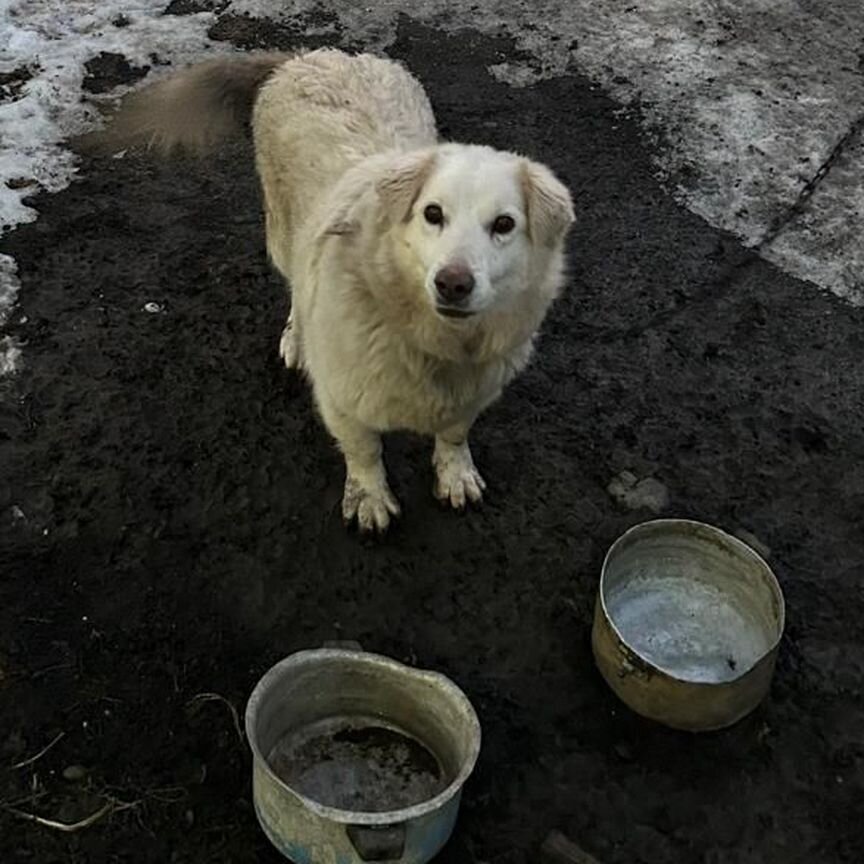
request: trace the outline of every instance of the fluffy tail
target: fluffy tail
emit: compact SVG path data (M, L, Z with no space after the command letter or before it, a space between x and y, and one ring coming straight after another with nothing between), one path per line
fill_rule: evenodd
M245 55L218 57L192 66L126 97L105 128L79 138L79 144L86 150L109 152L140 145L167 156L178 149L201 155L211 151L219 141L242 131L248 125L258 90L270 74L291 55L282 53L258 53Z

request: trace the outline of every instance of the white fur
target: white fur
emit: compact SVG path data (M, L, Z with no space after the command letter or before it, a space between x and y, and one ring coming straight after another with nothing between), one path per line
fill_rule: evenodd
M533 336L562 283L564 237L573 215L569 193L547 168L514 154L471 145L438 144L433 114L420 84L398 64L366 55L354 56L323 49L285 61L262 87L252 113L256 159L265 197L267 244L270 257L291 285L292 311L278 348L287 366L303 369L310 379L322 419L344 453L347 470L343 515L364 530L383 531L400 508L388 485L382 458L381 434L393 430L411 430L435 437L436 494L458 508L481 498L485 484L474 464L466 438L474 420L530 358ZM469 267L477 283L466 308L472 317L453 319L436 312L435 276L442 266L457 263ZM429 202L440 206L446 218L442 226L429 225L422 213ZM490 225L503 213L515 220L515 230L505 235L493 234Z

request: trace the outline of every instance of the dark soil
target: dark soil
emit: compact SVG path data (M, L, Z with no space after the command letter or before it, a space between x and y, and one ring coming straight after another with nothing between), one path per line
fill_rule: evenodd
M144 77L149 72L150 66L133 66L122 54L110 52L100 52L100 54L87 61L85 65L86 74L82 82L82 88L86 91L94 94L107 92L120 85L129 85Z
M215 41L227 41L244 50L266 49L287 51L302 48L309 50L339 44L343 30L337 16L322 10L313 10L282 21L256 18L247 14L240 15L228 13L220 16L217 21L208 31L208 36Z
M185 15L208 11L217 12L223 11L229 4L230 0L172 0L165 9L163 14L181 15Z
M7 72L0 72L0 103L8 101L14 101L18 96L22 88L33 76L33 70L25 66L21 66Z
M463 515L440 511L431 498L430 443L402 435L389 442L388 463L406 514L385 543L367 546L343 528L338 515L343 464L313 413L306 386L281 367L276 350L287 298L265 259L259 197L249 152L237 148L210 162L157 164L134 157L84 162L79 181L62 194L37 198L41 219L3 239L19 263L23 287L9 331L25 342L23 374L3 381L0 408L0 751L7 766L28 758L63 733L52 749L32 765L0 772L0 801L49 818L75 820L99 809L106 794L137 805L68 835L0 811L0 859L4 862L170 862L247 864L279 861L256 824L251 804L250 758L224 702L193 697L216 691L241 711L253 686L270 664L292 651L340 638L451 675L471 697L483 723L484 745L454 839L439 859L448 864L534 864L546 832L558 827L606 864L837 864L862 860L864 786L864 528L864 314L779 273L677 206L656 182L635 121L578 75L515 90L488 77L484 65L514 54L511 43L467 33L450 38L404 20L394 49L427 84L447 135L521 150L553 165L573 188L577 204L570 287L547 321L535 362L476 427L475 455L491 487L483 509ZM696 738L639 720L615 700L592 663L588 632L601 559L612 540L647 513L619 511L604 489L622 469L659 478L672 492L669 512L751 531L768 545L788 602L788 624L772 694L757 712L729 731Z

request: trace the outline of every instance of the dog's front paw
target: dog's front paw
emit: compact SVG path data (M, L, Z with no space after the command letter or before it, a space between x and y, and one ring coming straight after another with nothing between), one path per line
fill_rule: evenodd
M474 463L467 443L457 447L442 445L436 446L433 462L436 474L434 493L435 497L456 509L463 510L468 502L479 503L482 499L486 485Z
M373 485L365 485L355 478L347 477L342 504L342 515L346 524L350 524L356 520L359 530L365 533L372 532L381 533L386 532L392 517L398 516L401 512L399 504L386 482Z

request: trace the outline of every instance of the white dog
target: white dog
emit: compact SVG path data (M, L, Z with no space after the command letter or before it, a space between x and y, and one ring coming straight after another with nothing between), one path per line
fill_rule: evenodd
M279 347L286 366L306 371L322 418L343 452L347 469L342 516L365 530L384 531L400 507L388 484L382 457L381 433L407 429L434 437L435 495L458 509L480 500L486 485L475 467L467 439L473 422L529 360L534 336L563 279L565 235L574 217L570 193L548 168L517 155L480 146L438 142L433 112L421 86L400 64L368 55L350 56L332 49L293 56L262 54L216 59L185 70L128 99L101 140L122 146L142 139L166 152L176 147L204 151L251 119L257 166L264 192L267 248L272 261L291 286L292 308Z

